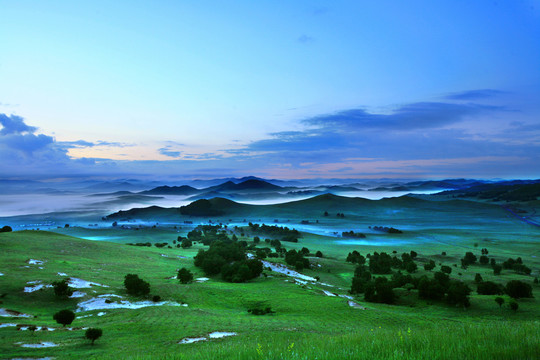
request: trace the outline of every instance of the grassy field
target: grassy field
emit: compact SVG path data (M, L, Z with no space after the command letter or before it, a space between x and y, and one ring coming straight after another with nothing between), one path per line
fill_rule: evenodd
M415 290L396 289L400 297L396 306L364 302L361 295L353 300L364 309L349 306L347 297L327 296L323 291L347 296L355 266L345 262L346 253L356 249L364 255L376 251L418 252L419 269L414 275L430 274L421 267L429 259L452 268L451 278L463 280L475 291L474 276L479 272L484 279L503 284L514 278L532 283L540 268L540 231L507 214L499 206L460 202L442 203L403 201L359 208L343 206L346 218L335 217L338 208L327 208L331 216L322 215L328 204L306 209L291 207L279 208L281 216L266 209L245 220L271 222L277 218L283 226L296 227L304 219L311 220L298 244L283 243L289 249L307 247L313 252L322 250L324 258L309 258L314 266L303 274L321 277L317 284L298 284L290 277L265 270L266 276L244 284L225 283L218 276L207 281L183 285L173 278L178 268L185 267L194 272L196 278L205 276L192 262L201 244L189 249L127 246L128 242L171 242L191 229L179 218L180 229L170 224L136 230L107 227L97 228L70 227L45 231L20 231L0 234L0 307L35 316L31 318L0 317L0 323L9 324L47 326L56 331L23 331L14 326L0 327L0 358L18 358L99 359L103 358L168 359L534 359L540 358L540 286L533 285L534 299L520 299L518 312L508 309L509 296L501 309L494 301L494 296L471 294L471 306L467 309L419 300ZM172 303L136 309L112 309L77 312L77 316L93 315L75 319L69 331L53 321L53 314L62 309L76 310L81 302L107 294L114 294L132 302L143 300L126 294L122 279L129 273L136 273L151 284L151 292ZM484 246L499 263L510 257L522 256L524 263L534 271L532 276L520 275L508 270L495 277L490 267L474 265L465 270L459 267L460 259L467 250L479 255ZM44 285L63 278L59 273L105 285L78 289L87 294L80 298L58 300L50 287L29 293L23 291L28 282L40 280ZM373 244L348 242L325 233L346 230L362 231ZM183 338L205 337L214 331L233 332L237 335L189 344L178 344ZM274 315L252 316L246 310L255 302L263 302L275 310ZM103 335L93 346L83 337L86 326L103 328ZM404 230L404 234L387 234L368 231L371 225L393 226ZM242 224L246 213L211 220ZM51 342L59 346L47 348L24 348L21 344L36 344L42 342ZM252 236L246 228L240 228L237 233L244 232L244 239L251 241ZM43 264L28 264L29 259L41 260ZM209 219L193 219L195 224Z

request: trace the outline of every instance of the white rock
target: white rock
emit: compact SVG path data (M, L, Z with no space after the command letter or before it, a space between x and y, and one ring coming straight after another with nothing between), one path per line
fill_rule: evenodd
M40 265L44 264L44 261L33 259L29 259L28 262L29 265Z
M54 347L58 346L57 344L50 342L42 342L38 344L21 344L21 347L30 348L43 348Z

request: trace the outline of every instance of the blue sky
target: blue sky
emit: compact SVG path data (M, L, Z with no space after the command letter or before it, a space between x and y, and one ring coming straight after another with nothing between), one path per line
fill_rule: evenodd
M282 178L330 177L360 177L440 178L445 177L540 178L540 9L540 0L472 1L168 1L0 1L2 50L0 57L0 158L3 164L2 177L127 176L186 177L214 177L253 175Z

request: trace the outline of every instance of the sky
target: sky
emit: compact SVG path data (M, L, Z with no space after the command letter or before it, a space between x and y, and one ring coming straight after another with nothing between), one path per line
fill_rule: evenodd
M276 1L51 1L0 0L0 144L1 178L140 177L169 178L205 178L254 175L269 178L540 178L540 0Z

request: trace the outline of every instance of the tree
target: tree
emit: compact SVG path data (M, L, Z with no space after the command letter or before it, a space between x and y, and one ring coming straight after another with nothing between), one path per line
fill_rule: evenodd
M177 279L179 279L182 284L186 284L194 280L192 279L194 278L192 272L184 267L180 269L179 268L177 275Z
M476 273L475 278L474 282L475 281L477 283L479 283L483 281L483 279L480 273Z
M88 328L85 333L85 337L90 340L91 340L91 344L93 345L95 340L96 340L102 336L102 329L98 328Z
M501 265L495 264L493 267L494 276L495 275L500 275L503 267Z
M466 252L465 256L462 260L462 264L465 266L471 265L477 262L477 257L471 252Z
M256 236L253 238L253 242L256 244L260 243L260 237Z
M0 230L0 233L5 232L12 232L12 228L11 227L6 225L7 226L3 226Z
M447 298L446 298L448 303L456 306L461 305L465 307L470 307L469 295L472 290L464 283L460 281L452 281L448 289Z
M416 258L418 254L415 251L411 250L410 253L410 255L412 259Z
M321 258L323 257L323 254L320 250L316 252L315 256Z
M449 274L451 274L452 270L451 267L444 265L442 265L440 270L444 273Z
M140 295L148 295L150 292L150 284L147 282L141 279L135 274L128 274L125 276L124 285L128 293L128 294L137 296Z
M64 327L67 325L71 324L75 318L75 315L73 311L66 309L65 310L61 310L53 315L53 319L58 323L63 325Z
M69 287L67 278L60 281L56 281L52 283L55 295L59 297L70 297L73 293L73 289Z
M405 266L405 270L410 273L412 273L416 271L417 269L417 264L412 261L408 262L407 262Z
M517 302L515 301L511 301L509 304L511 311L512 309L515 313L518 310L519 306Z
M481 255L483 256L480 256L479 260L480 264L485 265L489 264L489 258L485 255Z
M500 306L498 307L502 307L503 303L505 302L504 298L500 297L497 297L493 300Z
M505 292L511 297L515 299L524 298L533 298L532 290L532 286L524 282L517 280L510 280L505 287Z
M430 260L429 263L424 264L424 268L426 271L430 271L434 269L436 265L434 261L432 260Z
M181 247L185 249L186 248L188 248L192 246L193 244L192 240L191 240L187 238L183 238L181 243Z

